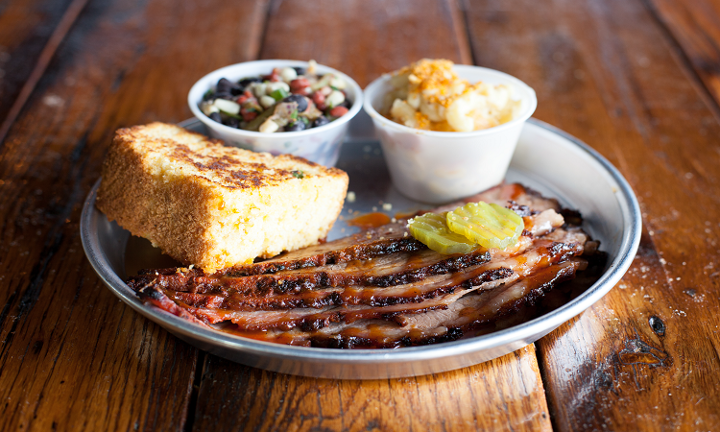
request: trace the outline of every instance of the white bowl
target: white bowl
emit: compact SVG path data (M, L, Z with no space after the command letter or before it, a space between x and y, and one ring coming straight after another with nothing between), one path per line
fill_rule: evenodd
M379 114L385 111L386 95L393 90L390 80L391 75L386 74L372 82L365 90L364 109L373 120L377 135L380 140L393 183L400 192L413 199L434 204L446 202L477 193L500 183L504 178L524 123L535 111L537 100L533 89L518 79L499 71L476 66L454 65L454 70L458 76L473 83L481 81L491 84L508 84L514 89L514 98L521 101L520 110L514 119L504 124L484 130L469 132L439 132L414 129L395 122Z
M331 73L342 78L347 83L346 92L349 100L353 102L349 112L329 124L319 127L296 132L263 133L232 128L212 120L199 109L204 93L215 86L220 78L236 81L248 77L256 77L269 74L276 67L300 67L307 68L308 63L304 61L282 60L260 60L227 66L209 73L195 83L188 94L188 104L194 115L206 125L211 137L221 139L228 144L258 152L267 152L275 155L285 153L296 155L325 166L333 166L337 161L341 144L348 128L349 122L360 110L363 99L362 90L356 82L344 73L323 65L317 65L317 71L322 74Z

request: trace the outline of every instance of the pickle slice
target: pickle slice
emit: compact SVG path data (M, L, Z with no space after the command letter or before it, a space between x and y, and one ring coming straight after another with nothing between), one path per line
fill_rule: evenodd
M447 213L446 218L448 227L452 232L462 235L486 248L494 248L503 249L516 243L524 228L523 219L513 211L495 204L490 204L483 202L471 203Z
M427 246L432 250L444 254L466 254L471 252L477 248L477 244L462 235L451 232L446 223L446 213L439 214L433 213L427 213L412 219L408 222L408 228L412 236Z

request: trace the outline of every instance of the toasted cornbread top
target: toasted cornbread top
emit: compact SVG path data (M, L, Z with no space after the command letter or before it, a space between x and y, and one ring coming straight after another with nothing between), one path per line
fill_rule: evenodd
M151 174L164 176L169 178L176 177L198 176L221 186L233 189L244 189L278 185L289 180L317 176L346 176L343 171L333 168L327 168L301 158L290 155L273 156L267 153L258 153L224 145L220 140L210 139L203 135L185 130L177 126L157 122L142 126L138 126L117 130L115 140L123 142L141 155L145 166L151 169Z

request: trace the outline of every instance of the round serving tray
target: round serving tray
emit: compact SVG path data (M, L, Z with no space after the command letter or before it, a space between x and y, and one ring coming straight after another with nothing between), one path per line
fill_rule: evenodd
M80 227L83 246L90 263L111 291L132 308L192 345L216 355L250 366L285 373L315 377L349 379L374 379L413 376L448 371L488 361L534 342L589 307L607 293L621 278L630 266L639 245L641 230L640 210L634 193L617 169L592 148L561 130L531 118L524 127L506 181L520 182L550 197L557 197L564 206L579 210L584 218L583 228L602 244L600 249L608 254L606 268L595 283L577 297L538 318L482 336L434 345L386 350L343 350L289 346L257 341L204 328L154 307L143 305L123 280L126 276L126 253L135 256L151 246L130 240L130 234L99 212L94 205L99 181L95 185L84 203ZM343 147L337 166L348 172L355 201L346 203L340 218L329 235L330 240L350 234L357 229L347 225L346 220L353 215L375 211L384 211L390 214L430 207L403 197L392 187L378 142L352 133L363 128L354 127ZM204 125L192 118L180 125L204 133Z

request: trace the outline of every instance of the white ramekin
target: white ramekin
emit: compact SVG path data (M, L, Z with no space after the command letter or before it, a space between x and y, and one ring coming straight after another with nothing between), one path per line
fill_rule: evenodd
M533 89L518 79L502 72L482 67L455 64L454 69L458 76L473 83L481 81L491 84L508 84L514 89L514 98L521 101L521 107L516 117L510 122L488 129L470 132L441 132L417 130L389 120L378 112L385 109L386 95L393 90L389 80L391 76L386 74L372 82L364 91L364 109L373 120L377 135L380 140L393 183L401 193L415 200L436 204L471 195L498 184L503 180L524 123L536 109L537 99Z
M235 82L243 78L270 74L274 67L300 67L307 68L308 63L304 61L284 60L260 60L227 66L209 73L196 82L190 90L188 96L188 104L194 115L206 125L211 136L222 140L229 144L258 152L267 152L273 154L287 153L302 157L321 165L332 166L336 163L339 155L340 147L351 119L360 111L363 99L362 90L352 78L341 72L323 65L317 65L317 71L322 74L331 73L342 78L347 83L346 92L349 100L353 102L348 113L327 125L302 131L294 132L263 133L232 128L212 120L198 108L205 92L215 86L221 77Z

